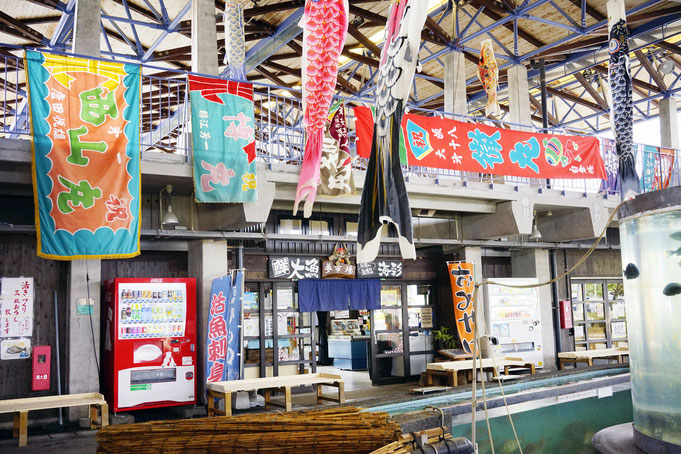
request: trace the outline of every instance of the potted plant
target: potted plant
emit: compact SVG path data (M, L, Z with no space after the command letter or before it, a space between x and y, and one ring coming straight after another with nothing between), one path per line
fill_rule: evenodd
M434 340L439 343L440 349L445 350L450 350L456 348L456 340L454 335L450 334L447 327L442 326L439 330L433 330Z

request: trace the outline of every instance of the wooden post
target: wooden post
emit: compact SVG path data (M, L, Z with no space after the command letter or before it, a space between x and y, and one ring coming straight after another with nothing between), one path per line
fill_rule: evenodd
M101 419L101 427L105 427L109 425L109 421L108 404L104 403L100 405Z
M283 388L285 396L285 411L289 413L292 409L291 392L291 388L288 386L284 387Z
M322 384L316 384L315 386L316 390L317 400L317 404L321 404L322 402Z
M265 407L268 411L271 407L271 389L267 388L269 389L265 389L264 393L265 403Z
M223 394L224 401L225 407L225 416L232 416L232 395L231 391L225 391Z
M90 421L90 429L93 430L97 428L98 426L98 406L96 405L90 405L89 407Z
M207 413L208 417L214 416L215 412L214 413L215 405L215 397L212 389L208 389L207 411Z
M20 430L19 429L19 423L20 413L15 411L14 415L13 432L13 438L18 438Z
M27 429L28 415L28 411L21 411L19 418L19 447L27 446Z
M344 382L340 381L341 382L337 382L338 388L338 395L339 403L341 404L345 403L344 384Z

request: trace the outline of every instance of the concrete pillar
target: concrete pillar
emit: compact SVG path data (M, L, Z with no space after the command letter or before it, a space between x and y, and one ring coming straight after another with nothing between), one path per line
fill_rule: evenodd
M680 149L680 144L678 122L678 113L676 99L672 97L667 97L659 100L659 114L660 124L661 146L676 149Z
M545 282L550 280L550 267L548 250L544 249L527 249L519 251L513 251L511 257L512 277L517 278L536 278L539 283ZM545 370L551 370L556 368L556 358L553 321L553 313L551 287L547 285L537 288L539 301L540 323L542 331L542 343L541 347L543 354L543 366Z
M75 11L72 51L75 53L95 57L100 57L100 30L101 0L77 0Z
M202 404L206 404L205 389L205 363L206 331L210 301L212 280L217 277L225 275L228 271L227 241L201 240L189 242L188 261L188 277L196 278L197 294L197 382L197 401Z
M74 260L69 263L68 288L68 304L66 368L66 388L68 393L100 392L98 367L101 368L100 342L101 330L100 326L101 260ZM93 57L100 57L100 26L101 0L77 0L75 11L72 52ZM68 409L68 419L73 420L88 416L88 408L77 407Z
M532 125L529 96L529 91L527 75L527 68L523 65L511 65L507 71L509 102L509 121L516 124L528 125Z
M191 31L192 43L192 71L208 75L218 75L218 60L216 26L216 9L214 0L192 0L192 7Z
M463 52L453 51L444 55L444 111L450 113L461 115L468 115L468 110L466 92L465 58Z
M66 391L72 394L100 391L99 385L98 362L101 369L100 340L101 331L100 326L101 260L75 260L70 262L70 267L68 277L68 304L66 370ZM69 408L68 416L71 421L88 415L88 409L84 407Z
M482 265L482 252L481 247L465 247L463 251L463 261L474 263L474 282L478 283L483 280ZM489 324L489 320L485 317L488 312L484 295L484 290L481 286L477 293L477 300L475 303L477 313L476 318L478 322L478 334L481 338L489 331L486 329Z

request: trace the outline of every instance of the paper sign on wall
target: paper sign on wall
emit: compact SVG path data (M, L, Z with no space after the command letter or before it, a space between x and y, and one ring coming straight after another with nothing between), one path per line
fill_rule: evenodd
M33 320L34 282L32 277L23 277L19 278L2 278L0 285L0 338L15 337L28 337L32 336Z
M19 359L23 359L31 357L31 339L25 338L20 338L18 339L3 339L0 343L0 360Z

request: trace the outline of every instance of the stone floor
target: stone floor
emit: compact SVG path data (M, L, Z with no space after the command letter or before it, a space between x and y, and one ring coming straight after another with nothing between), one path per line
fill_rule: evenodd
M73 430L72 426L68 428L53 427L47 428L29 427L28 447L18 448L16 439L6 438L0 438L0 453L5 454L22 454L33 453L48 454L83 453L87 454L96 452L95 430ZM373 387L367 371L343 371L330 367L319 367L317 372L322 372L341 375L344 381L346 404L362 406L362 402L384 397L408 394L411 389L419 385L415 382ZM177 412L169 413L167 409L159 409L135 412L131 412L137 421L165 419L169 416L173 419L177 418ZM316 408L316 395L310 392L292 395L294 410L302 410ZM253 412L265 412L261 407L236 413L241 414ZM2 431L0 437L6 437L12 435L7 431ZM333 388L325 388L325 392L332 392ZM58 431L55 433L44 433L50 430ZM334 404L326 403L320 406L329 406ZM274 396L273 401L282 398Z

